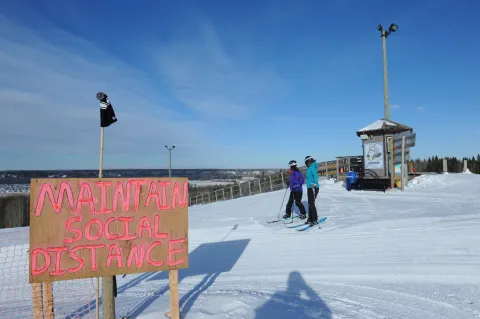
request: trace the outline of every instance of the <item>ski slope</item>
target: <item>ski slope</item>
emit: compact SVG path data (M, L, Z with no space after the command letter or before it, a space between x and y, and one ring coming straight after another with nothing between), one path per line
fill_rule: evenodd
M189 234L190 268L179 271L182 318L236 319L345 318L365 318L459 319L480 318L480 176L472 174L423 175L411 181L405 191L377 192L345 191L343 187L330 181L322 181L317 203L319 217L327 216L328 220L319 227L303 233L289 228L281 222L269 224L265 221L276 219L285 190L189 208ZM162 272L118 277L119 294L116 300L117 317L159 319L169 308L168 273ZM93 285L84 296L65 301L58 297L56 303L64 318L81 318L74 313L94 296ZM23 243L28 250L28 227L21 232L4 231L4 237L9 232L10 242ZM10 309L9 318L28 318L26 303L24 308ZM30 296L26 268L25 273L14 280L24 286L25 300ZM5 289L11 279L1 275L0 292ZM0 318L8 307L0 297ZM2 243L3 258L9 258L5 239ZM56 284L55 296L62 294L62 283ZM1 268L7 264L0 261L0 272L8 271ZM84 318L94 318L94 312ZM28 255L23 256L28 266ZM18 257L15 266L21 263Z

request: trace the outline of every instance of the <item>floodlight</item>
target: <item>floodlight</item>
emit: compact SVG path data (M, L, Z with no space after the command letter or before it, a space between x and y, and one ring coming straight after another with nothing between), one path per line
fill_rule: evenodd
M383 27L380 23L377 27L378 32L379 31L382 31Z
M397 31L398 27L398 25L397 25L393 23L392 23L389 28L389 31L393 32Z
M96 98L100 101L101 101L101 102L106 100L108 97L105 93L101 92L99 92L96 94Z
M172 149L176 148L174 147L176 146L172 146Z

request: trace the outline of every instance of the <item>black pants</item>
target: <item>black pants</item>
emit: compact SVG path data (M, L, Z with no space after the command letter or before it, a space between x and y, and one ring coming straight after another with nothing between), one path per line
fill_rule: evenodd
M306 217L306 211L304 206L302 202L301 201L303 196L303 192L290 192L289 200L288 201L286 205L286 214L287 216L291 216L293 203L295 200L295 203L299 209L301 214L305 215Z
M317 186L315 189L315 200L317 197L319 192L319 188Z
M317 212L315 204L315 200L318 194L318 188L309 188L307 189L307 193L309 212L308 221L317 221L318 219Z

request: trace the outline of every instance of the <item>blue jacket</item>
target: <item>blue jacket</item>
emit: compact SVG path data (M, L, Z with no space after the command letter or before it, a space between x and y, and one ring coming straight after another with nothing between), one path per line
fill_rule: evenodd
M355 172L351 171L349 172L348 172L346 177L348 181L349 180L352 183L356 183L356 182L358 178Z
M291 169L290 176L289 187L292 192L303 192L303 188L302 186L304 182L304 178L302 173L300 171L292 170Z
M311 165L307 168L306 173L306 182L307 188L319 188L318 175L318 170L317 172L318 165L316 161L313 161ZM314 186L311 185L314 184Z

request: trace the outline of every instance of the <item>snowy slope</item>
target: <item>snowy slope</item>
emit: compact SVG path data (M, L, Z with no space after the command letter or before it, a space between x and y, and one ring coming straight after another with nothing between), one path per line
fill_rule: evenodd
M339 184L323 181L317 201L319 216L327 216L328 220L319 228L304 233L286 227L283 223L267 224L266 220L275 219L285 192L281 191L194 207L189 210L190 269L180 271L179 285L183 318L233 318L276 318L380 318L457 319L480 318L480 181L480 176L472 174L423 175L412 181L404 192L346 192ZM132 318L162 318L164 312L169 309L168 274L163 273L118 276L119 295L116 300L117 315ZM21 318L32 317L28 312L29 291L27 272L16 280L15 292L22 291L25 301L5 303L9 290L5 274L0 277L0 318ZM62 299L62 284L58 283L55 292L59 318L71 313L73 318L81 318L71 312L81 307L94 295L93 287L89 281L78 285L73 300ZM28 250L28 227L21 231L0 233L1 254L8 254L7 243L25 243ZM21 269L28 260L26 254L12 262L0 262L0 273L12 272L4 267L12 265ZM27 305L24 309L13 309L12 304ZM94 318L94 313L85 318Z

